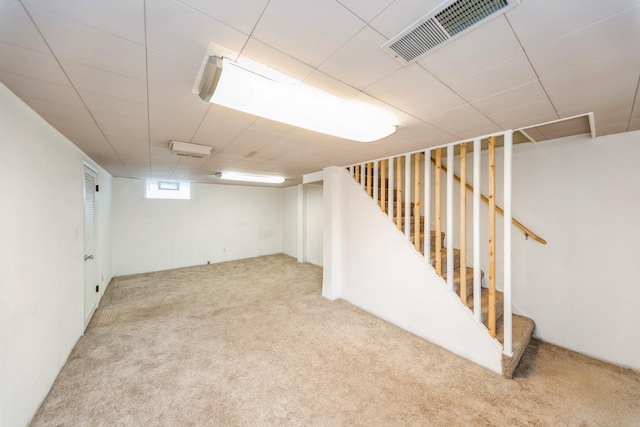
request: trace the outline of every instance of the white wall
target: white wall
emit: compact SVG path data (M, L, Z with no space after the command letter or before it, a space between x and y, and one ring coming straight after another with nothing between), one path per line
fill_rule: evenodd
M547 246L524 240L514 228L514 300L517 308L536 321L536 336L546 341L614 363L640 369L640 341L637 330L640 320L638 305L640 298L638 248L640 241L640 166L640 131L597 138L577 137L517 146L514 151L513 215L548 241Z
M274 188L205 184L191 184L191 200L150 200L143 197L144 180L115 178L113 182L113 251L114 275L122 275L176 268L252 257L283 252L283 204L282 189Z
M463 307L455 293L449 291L444 283L422 256L417 254L405 236L394 227L390 220L377 205L342 168L326 168L324 176L325 205L324 220L326 225L325 236L323 295L330 299L342 298L357 306L497 373L501 373L501 348L473 318L471 311Z
M298 204L297 200L298 196L298 191L297 186L283 188L283 253L292 257L297 258L298 256L297 252L298 216Z
M46 395L84 328L83 233L83 162L90 164L98 171L98 181L102 187L99 198L98 250L94 253L101 278L101 291L111 279L109 221L110 175L96 165L5 87L0 83L0 144L2 151L0 158L0 180L5 186L0 215L0 345L0 426L22 426L28 423Z
M323 266L323 261L324 227L323 188L322 184L304 184L304 235L305 261L316 265Z

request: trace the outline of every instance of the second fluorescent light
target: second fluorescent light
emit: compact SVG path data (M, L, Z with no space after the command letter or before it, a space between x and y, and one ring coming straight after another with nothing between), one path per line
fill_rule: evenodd
M266 183L279 184L284 182L286 178L279 176L259 175L247 174L231 172L219 172L214 175L220 179L238 181L251 182Z

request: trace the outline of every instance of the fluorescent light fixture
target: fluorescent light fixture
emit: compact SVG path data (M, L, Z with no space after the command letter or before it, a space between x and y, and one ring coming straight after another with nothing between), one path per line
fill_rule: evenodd
M285 178L280 176L256 175L240 173L232 172L219 172L214 175L220 179L227 180L264 183L270 183L277 184L285 182Z
M365 142L375 141L396 132L395 119L388 111L360 102L345 100L314 88L258 63L246 60L236 62L217 56L209 56L199 80L199 96L206 101L261 117L310 130L347 139Z

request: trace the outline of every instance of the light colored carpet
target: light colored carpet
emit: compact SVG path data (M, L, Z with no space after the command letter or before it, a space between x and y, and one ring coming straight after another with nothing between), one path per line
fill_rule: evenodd
M534 340L512 380L507 380L360 310L343 301L329 301L321 297L321 269L281 254L245 260L113 279L85 335L79 341L33 421L32 426L263 426L267 425L364 426L486 426L640 426L640 373L619 368Z

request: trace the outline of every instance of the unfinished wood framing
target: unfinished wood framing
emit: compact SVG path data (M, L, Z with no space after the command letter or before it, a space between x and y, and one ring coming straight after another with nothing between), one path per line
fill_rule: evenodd
M361 182L360 177L360 165L355 165L354 168L354 177L357 183L359 183Z
M421 251L421 236L420 213L420 192L421 188L420 175L420 157L417 153L413 155L414 163L414 198L413 219L414 245L415 249L419 252ZM426 231L425 234L426 237Z
M488 199L489 203L488 216L489 223L488 228L489 273L488 282L489 280L488 299L488 328L491 336L495 338L496 332L496 221L495 217L496 213L495 196L496 187L495 166L495 137L489 137L488 152L489 163L488 168L488 193L489 191Z
M372 197L373 193L373 163L366 163L366 191L369 196Z
M396 194L395 200L396 206L396 225L399 230L402 230L402 169L401 158L399 155L396 159L396 166L395 170L396 180L396 186L395 190Z

